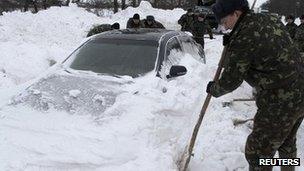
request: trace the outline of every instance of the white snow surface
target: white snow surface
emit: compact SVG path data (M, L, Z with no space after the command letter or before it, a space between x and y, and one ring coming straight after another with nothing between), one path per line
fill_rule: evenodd
M23 105L12 106L10 100L13 96L23 92L26 87L55 68L48 66L51 60L60 62L85 39L86 33L93 24L120 22L121 27L125 27L127 19L135 13L145 16L152 14L168 28L177 29L177 20L185 12L181 9L167 10L153 9L148 3L144 2L137 8L129 8L114 15L102 17L98 17L84 10L73 5L69 7L54 7L36 14L16 12L5 13L0 19L0 166L0 170L8 171L65 170L137 171L160 171L177 170L176 161L186 145L189 141L190 135L199 113L201 106L206 95L205 90L206 85L215 73L222 49L221 36L216 36L216 40L206 40L205 51L208 64L204 64L187 55L181 57L180 63L188 68L188 73L184 76L168 81L155 78L153 73L131 81L135 82L125 87L126 92L119 95L114 105L98 116L94 116L84 113L80 115L54 110L42 112ZM252 123L245 124L237 127L233 126L232 120L236 118L253 118L256 109L255 104L250 102L243 102L230 107L222 107L222 102L237 98L247 98L251 96L251 89L247 84L243 84L237 91L217 99L212 99L198 136L193 157L190 164L190 171L210 170L214 171L235 170L247 170L248 166L244 156L244 148L247 137L251 130ZM298 133L299 158L304 162L304 128L302 123ZM72 90L68 93L74 97L82 96L80 90ZM93 100L104 101L103 97L97 95ZM304 170L303 165L297 170Z

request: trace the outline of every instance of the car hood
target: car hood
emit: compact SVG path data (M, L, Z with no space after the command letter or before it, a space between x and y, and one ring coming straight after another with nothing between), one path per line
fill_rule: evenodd
M76 113L83 114L90 113L94 115L98 115L104 112L106 109L114 104L117 96L124 92L124 85L132 83L132 81L126 81L126 80L108 76L101 76L86 74L73 73L63 72L58 72L40 80L29 87L23 92L17 96L13 98L12 105L22 104L29 105L34 108L40 110L46 111L50 109L62 110L66 111L70 113Z

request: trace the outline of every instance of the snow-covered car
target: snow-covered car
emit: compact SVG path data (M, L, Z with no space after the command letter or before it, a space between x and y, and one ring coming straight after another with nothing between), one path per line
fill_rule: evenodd
M177 31L150 29L128 29L124 30L115 30L98 34L89 38L65 59L61 65L57 66L57 69L47 76L40 79L35 83L30 86L22 93L14 98L13 104L25 103L36 109L45 111L50 109L63 110L73 113L84 113L99 114L105 111L109 107L113 105L118 95L124 91L124 85L132 83L133 78L141 77L147 74L155 74L155 77L159 77L163 79L172 79L186 74L187 70L184 66L175 65L176 61L174 53L186 53L195 55L200 57L201 61L204 61L204 53L191 37L187 34Z

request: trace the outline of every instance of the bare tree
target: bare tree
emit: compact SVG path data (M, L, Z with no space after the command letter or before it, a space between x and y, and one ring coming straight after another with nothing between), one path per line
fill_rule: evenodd
M177 6L180 8L182 5L182 0L178 0L178 2Z
M117 13L118 11L118 1L116 0L114 0L114 13Z
M159 0L154 0L153 6L155 7L153 8L158 8L159 6Z
M137 3L136 5L136 0L132 0L132 6L135 7L136 7Z
M121 8L122 10L126 9L126 0L121 0Z
M28 11L29 5L32 4L34 8L34 12L37 13L38 11L37 5L37 1L35 0L25 0L24 9L24 11Z

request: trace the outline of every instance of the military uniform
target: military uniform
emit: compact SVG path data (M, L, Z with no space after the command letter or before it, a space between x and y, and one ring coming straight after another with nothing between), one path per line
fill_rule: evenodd
M286 28L290 35L293 40L295 38L295 36L297 29L298 26L293 22L291 23L286 24Z
M147 20L145 19L141 21L143 24L144 28L156 28L165 29L165 27L159 22L154 20L150 22L152 22L152 24L148 24Z
M102 25L95 26L88 32L87 37L89 37L96 34L111 30L113 30L110 24L100 24Z
M182 25L181 26L181 31L191 31L191 27L192 23L194 20L194 16L192 15L184 14L184 16L183 14L179 20L178 19L178 24Z
M254 119L254 123L252 132L248 137L245 149L246 158L250 166L250 170L271 170L271 167L262 167L258 166L258 158L273 158L277 150L281 158L287 158L296 157L296 134L304 116L304 80L302 70L303 72L304 62L289 35L284 28L284 26L278 18L273 16L261 14L255 14L248 12L242 14L231 33L227 46L227 51L226 56L227 62L223 72L219 80L208 84L207 92L216 97L221 96L234 90L241 85L244 80L257 90L256 104L258 109Z
M194 40L202 46L203 49L204 47L204 35L207 31L211 39L213 38L212 30L207 21L206 20L202 21L200 21L196 18L195 18L191 25L191 32L193 36Z
M127 28L143 28L144 26L142 22L140 21L136 24L133 19L134 18L130 18L127 23Z
M295 35L295 40L301 52L304 53L304 23L303 23L298 26L297 31Z

